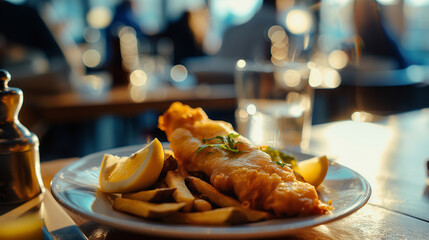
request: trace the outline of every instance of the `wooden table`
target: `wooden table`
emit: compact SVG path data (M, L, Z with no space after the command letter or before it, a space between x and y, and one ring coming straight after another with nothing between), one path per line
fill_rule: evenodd
M128 86L120 86L111 89L104 94L99 96L94 96L73 91L56 95L28 96L25 102L26 109L29 111L28 115L29 121L37 119L49 123L61 122L62 123L84 121L106 115L127 116L135 116L147 110L154 110L161 113L165 111L174 101L180 101L193 107L199 106L205 109L224 110L236 109L235 89L233 84L220 85L200 85L191 89L180 89L170 86L165 86L147 91L145 98L138 99L134 98Z
M368 204L352 215L334 222L297 232L279 239L423 239L429 239L429 186L427 182L427 175L426 162L429 158L429 108L387 117L375 123L368 123L345 121L313 126L310 148L315 154L327 154L329 158L349 167L363 175L370 182L372 189L372 195ZM82 217L69 213L89 239L157 239L151 236L144 236L128 233L89 221ZM66 159L42 163L42 174L46 185L60 168L76 160L77 159Z

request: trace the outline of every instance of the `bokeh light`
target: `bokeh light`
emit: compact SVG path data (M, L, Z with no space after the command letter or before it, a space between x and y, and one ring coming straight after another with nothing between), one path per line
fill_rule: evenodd
M274 43L277 43L282 41L286 36L286 35L285 31L281 28L280 30L277 30L270 35L269 36L270 40Z
M375 119L374 118L373 114L367 112L359 111L352 113L351 118L353 121L360 122L371 122Z
M281 26L277 25L274 25L270 27L268 31L268 36L273 42L273 39L272 38L275 33L280 31L284 31L284 30Z
M119 31L120 44L120 48L122 59L122 64L124 69L130 72L134 70L139 67L138 44L137 38L136 36L136 32L133 28L129 27L122 27Z
M179 82L183 82L188 76L188 72L185 66L178 64L171 68L170 75L173 81Z
M237 61L236 66L239 70L240 69L245 68L246 64L246 61L242 59L241 59Z
M141 102L145 100L146 98L147 92L147 88L145 87L135 86L131 85L129 90L131 99L136 102Z
M268 31L268 37L271 41L272 46L271 47L270 52L272 57L271 58L272 63L279 66L283 63L288 60L289 44L289 40L288 36L285 31L282 27L278 25L273 25Z
M274 44L271 48L271 53L272 57L278 60L281 60L286 58L287 56L287 50L286 52L284 48L279 48L275 45Z
M318 87L322 84L323 78L322 72L317 68L313 68L315 69L311 69L309 76L309 85L312 87Z
M249 115L253 115L257 112L255 111L257 110L255 105L253 104L249 104L246 109L246 110Z
M139 86L140 87L146 85L148 81L148 77L146 73L142 70L134 70L130 75L130 83L135 86Z
M339 73L336 70L332 69L326 69L324 72L323 83L325 88L337 88L341 83L341 77Z
M312 25L312 18L309 12L302 9L293 9L287 14L286 19L286 26L289 31L294 34L305 34L310 32Z
M307 64L307 66L309 69L313 69L317 67L315 66L317 66L315 62L311 61L310 60Z
M101 33L99 29L91 27L87 27L84 31L83 36L86 42L90 43L94 43L101 39Z
M242 109L240 109L238 113L239 117L242 119L247 119L249 116L248 112Z
M301 76L299 72L295 70L291 69L288 70L283 73L283 77L285 84L289 87L295 87L299 86L301 80Z
M318 67L311 68L310 74L309 77L309 84L311 87L320 88L336 88L340 86L341 82L341 78L340 74L336 70L329 67L318 66Z
M99 52L97 50L93 49L88 49L90 50L85 51L82 57L82 60L85 66L92 68L96 67L100 64L101 60L101 56Z
M343 51L339 50L335 50L331 52L328 57L328 61L330 65L331 66L336 69L341 69L348 65L348 59L347 54Z
M95 7L89 10L86 17L87 19L88 24L92 27L97 28L104 28L106 27L111 23L112 19L112 13L110 9L105 7L99 6L100 7Z

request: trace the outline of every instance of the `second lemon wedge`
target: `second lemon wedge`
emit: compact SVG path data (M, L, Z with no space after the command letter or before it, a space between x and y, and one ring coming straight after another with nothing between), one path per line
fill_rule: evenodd
M135 153L128 157L120 157L109 154L105 154L100 168L99 183L102 191L107 192L113 192L122 193L135 191L147 188L154 184L158 177L162 169L164 161L164 153L162 145L159 140L155 138L153 141Z
M318 187L324 180L326 176L328 170L329 164L329 162L326 156L320 156L322 157L317 157L311 158L307 160L299 161L295 167L294 166L294 171L295 171L303 177L305 181L316 187Z

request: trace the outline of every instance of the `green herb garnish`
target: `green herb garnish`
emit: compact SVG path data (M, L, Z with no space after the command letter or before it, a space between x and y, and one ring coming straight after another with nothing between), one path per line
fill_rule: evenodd
M275 163L282 167L283 167L287 164L286 163L278 161L275 161Z
M231 134L221 136L217 136L209 139L202 139L203 143L210 142L208 141L218 140L218 143L210 144L210 143L202 145L202 146L198 148L195 154L197 154L202 150L207 147L215 147L229 151L235 153L242 153L243 151L238 150L237 144L242 142L240 142L235 140L239 135L240 134L229 133Z
M260 150L270 155L271 158L273 162L277 163L279 166L283 167L287 165L287 166L291 168L295 166L297 162L296 158L290 155L273 148L266 146L262 146L261 145Z

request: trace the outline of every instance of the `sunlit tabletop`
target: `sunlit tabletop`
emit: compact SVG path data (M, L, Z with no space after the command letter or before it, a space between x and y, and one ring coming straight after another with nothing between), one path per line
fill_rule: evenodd
M345 121L315 126L312 135L312 151L318 153L325 153L332 159L359 172L370 182L373 192L369 204L387 209L425 221L429 223L429 188L427 181L428 176L426 163L429 159L429 109L422 110L405 113L382 118L375 123Z
M370 182L372 189L372 195L368 204L355 213L341 220L300 231L279 239L429 239L429 189L426 163L429 159L429 108L380 118L373 122L342 121L313 126L310 147L310 152L314 154L326 154L331 159L351 168L361 174ZM88 239L158 239L151 236L144 236L122 231L90 221L79 215L69 212L71 216ZM46 186L59 169L77 159L66 159L42 163L42 173Z

